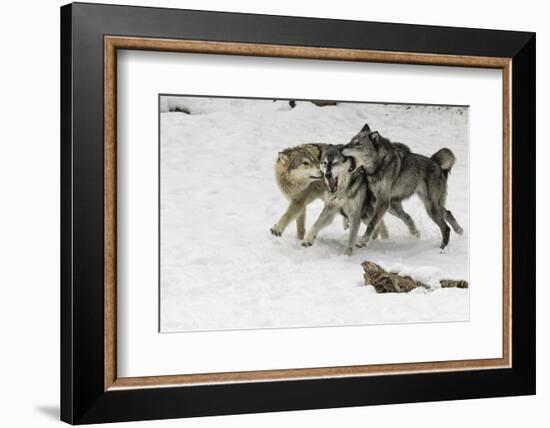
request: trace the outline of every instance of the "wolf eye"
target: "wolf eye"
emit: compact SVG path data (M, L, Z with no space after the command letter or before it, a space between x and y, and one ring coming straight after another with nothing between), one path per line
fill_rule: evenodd
M307 165L306 166L310 164L308 161L303 161L303 165Z
M333 161L333 165L338 165L339 163L339 161Z

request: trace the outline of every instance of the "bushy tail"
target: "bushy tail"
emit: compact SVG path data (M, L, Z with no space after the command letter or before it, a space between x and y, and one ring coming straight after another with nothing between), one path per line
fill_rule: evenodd
M431 156L431 159L437 163L445 174L448 175L455 162L456 158L450 149L446 148L442 148Z

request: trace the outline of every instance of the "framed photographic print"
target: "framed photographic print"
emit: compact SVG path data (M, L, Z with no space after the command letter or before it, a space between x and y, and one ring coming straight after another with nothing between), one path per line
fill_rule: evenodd
M62 165L61 398L62 420L75 424L535 394L535 37L533 33L75 3L61 8L61 147Z

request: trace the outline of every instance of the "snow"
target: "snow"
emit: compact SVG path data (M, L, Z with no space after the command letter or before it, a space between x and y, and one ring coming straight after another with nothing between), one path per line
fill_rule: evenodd
M468 112L466 107L414 106L391 104L344 103L320 108L308 102L298 102L294 110L284 101L187 97L161 97L160 190L161 243L160 320L162 332L430 322L464 321L469 319L469 289L440 289L439 279L468 279ZM413 151L429 156L442 147L449 147L458 159L449 178L447 205L464 229L462 237L451 232L450 243L443 255L438 248L441 238L439 230L427 215L418 197L414 196L404 203L404 208L414 219L422 235L420 239L411 236L401 221L388 214L384 217L390 233L389 240L371 242L367 248L357 249L351 257L343 255L346 236L339 218L320 234L313 247L304 249L295 236L295 224L291 223L281 238L270 235L269 229L287 209L287 202L278 189L274 177L274 165L278 152L287 147L309 142L345 143L366 123L392 140L408 144ZM368 259L389 270L409 275L430 285L432 290L417 289L409 293L377 294L372 286L364 286L360 263ZM322 210L322 201L318 201L308 207L307 228ZM187 108L192 113L170 112L177 106Z

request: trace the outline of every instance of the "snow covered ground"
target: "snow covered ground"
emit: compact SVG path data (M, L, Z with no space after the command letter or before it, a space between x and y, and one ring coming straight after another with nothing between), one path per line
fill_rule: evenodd
M424 322L464 321L469 319L469 290L438 288L439 278L468 279L468 111L461 107L418 106L347 103L320 108L308 102L301 102L293 109L284 101L180 97L161 97L160 175L161 179L160 207L161 245L160 319L162 332ZM429 156L443 146L449 147L458 159L449 178L447 206L465 230L463 237L453 233L444 255L438 249L441 238L439 229L428 217L418 197L414 196L404 203L405 210L413 217L422 235L421 239L411 237L401 221L388 214L384 217L391 237L384 241L374 241L367 248L357 249L351 257L343 255L346 236L340 219L321 232L313 248L302 248L295 236L295 227L292 223L280 239L270 235L269 229L288 207L277 186L274 177L274 165L278 152L286 147L309 142L345 143L366 123L388 138L408 144L413 151ZM370 260L389 270L408 274L433 286L434 291L415 290L408 294L377 294L372 286L364 286L360 262ZM308 207L307 227L311 225L323 207L320 200ZM192 113L169 112L177 106L187 109Z

